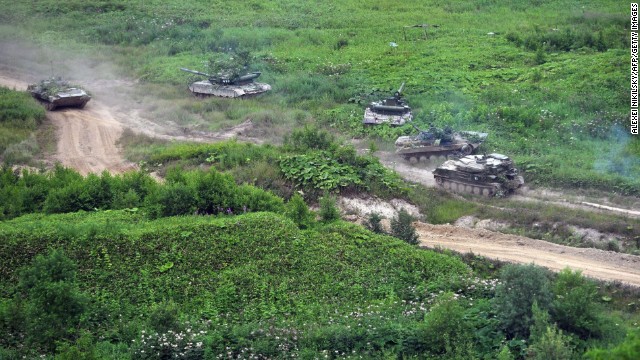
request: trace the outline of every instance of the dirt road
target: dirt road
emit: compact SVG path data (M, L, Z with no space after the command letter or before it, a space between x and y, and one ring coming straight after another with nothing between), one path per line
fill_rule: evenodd
M135 164L125 161L115 143L121 135L123 130L122 126L101 103L93 100L83 110L72 108L62 109L47 112L47 118L55 126L58 140L56 153L53 157L53 161L58 161L63 165L74 169L84 175L91 173L99 173L105 170L115 173L119 173L136 168ZM0 73L0 85L19 90L26 91L27 83L7 73Z
M539 240L518 236L504 234L482 229L472 229L457 227L449 225L434 225L417 222L416 227L422 245L430 248L441 247L464 253L469 252L489 258L516 263L533 263L555 271L559 271L567 267L576 270L581 270L583 275L604 281L618 281L635 286L640 287L640 257L591 248L577 248L559 245Z
M138 168L136 164L126 161L116 143L125 128L130 129L137 133L164 140L179 141L211 142L231 139L235 137L241 138L252 125L250 120L219 132L192 131L167 122L152 121L141 116L141 109L133 106L133 102L126 99L127 93L122 90L132 88L135 84L129 81L115 79L95 79L87 84L87 88L93 90L94 96L84 109L64 108L47 112L47 119L56 127L57 150L52 159L85 175L89 173L100 173L106 170L112 173L120 173ZM34 75L15 66L0 65L0 85L20 91L26 91L28 83L25 79L33 83L38 81ZM260 142L252 139L244 139L255 142Z

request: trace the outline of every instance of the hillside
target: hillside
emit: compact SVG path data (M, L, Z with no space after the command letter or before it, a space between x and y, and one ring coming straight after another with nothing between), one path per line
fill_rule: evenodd
M640 204L640 139L629 134L629 8L613 1L540 0L443 2L260 0L234 2L219 0L38 0L26 2L0 0L0 241L0 359L282 359L286 358L547 359L612 359L637 357L640 311L636 274L640 232L636 217L585 206L585 202L629 209ZM416 133L412 126L363 126L362 113L369 102L390 96L402 82L418 128L435 126L490 133L478 153L500 152L513 158L528 186L510 200L451 195L435 187L430 169L399 162L392 143L398 136ZM201 77L179 71L181 66L211 73L260 71L273 90L259 96L240 100L194 97L186 87ZM342 221L336 198L411 204L429 224L413 223L410 216L389 219L395 237L382 233L371 214L362 227ZM45 112L24 90L27 84L58 75L86 87L94 97L85 108ZM514 265L439 249L443 243L462 252L473 246L511 261L534 260L541 240L554 242L540 255L557 274L534 265ZM465 216L503 226L508 235L447 225ZM618 282L593 282L593 269ZM570 263L586 273L561 268L572 258L568 253L580 255ZM417 248L420 239L434 250Z

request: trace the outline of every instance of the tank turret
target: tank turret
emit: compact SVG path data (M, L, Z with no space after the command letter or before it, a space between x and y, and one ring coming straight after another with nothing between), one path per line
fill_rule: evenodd
M180 68L180 70L198 75L207 78L207 80L195 82L189 86L189 90L197 96L208 96L229 97L233 98L240 97L247 97L263 93L271 89L271 86L267 84L254 82L254 80L260 76L262 72L253 72L240 76L227 76L220 74L213 76L209 74L185 68Z
M437 184L444 189L455 192L481 195L486 196L505 196L513 192L524 184L524 179L518 175L518 171L514 166L513 161L508 157L504 155L495 153L488 155L469 155L456 160L449 160L434 170L433 174Z
M402 98L402 95L405 84L404 81L393 96L378 102L371 102L365 110L363 124L377 124L388 123L392 125L399 126L404 124L412 120L411 109Z
M40 81L40 83L28 85L27 89L33 97L43 103L47 110L51 111L57 108L64 107L72 107L83 108L91 98L91 97L86 91L79 87L70 85L69 82L59 77Z

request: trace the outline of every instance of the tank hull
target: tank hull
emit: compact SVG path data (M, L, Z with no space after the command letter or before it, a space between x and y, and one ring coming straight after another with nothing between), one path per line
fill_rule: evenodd
M459 160L451 160L446 162L435 170L433 174L437 185L446 190L458 193L479 195L488 197L495 196L505 196L519 188L524 184L524 179L517 174L517 169L514 168L512 162L508 157L498 154L492 154L488 156L475 155L463 157Z
M370 125L377 125L387 123L393 126L399 126L403 125L408 122L412 121L413 117L411 111L409 110L400 111L399 109L395 109L392 111L376 111L371 107L367 107L365 111L363 123Z
M452 141L444 142L440 139L420 140L416 137L412 136L402 136L397 139L395 143L396 149L396 154L405 160L413 164L421 162L430 163L438 162L441 163L450 158L457 158L472 154L482 143L487 136L487 133L472 132L468 131L464 132L455 133ZM466 138L470 135L474 136L477 141L471 141Z
M41 91L37 87L30 86L28 90L34 98L38 100L49 110L55 110L56 108L67 107L72 107L83 108L91 98L83 89L72 88L57 92L54 94L48 94Z
M271 90L271 86L264 83L251 82L243 85L227 85L213 84L209 81L199 81L193 83L189 86L189 90L196 96L212 96L230 98L245 98L258 95L270 90Z

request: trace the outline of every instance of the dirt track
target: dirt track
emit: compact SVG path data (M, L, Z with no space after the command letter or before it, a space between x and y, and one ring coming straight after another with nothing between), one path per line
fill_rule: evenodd
M457 227L449 225L434 225L417 222L415 227L420 237L421 245L432 248L437 247L445 248L464 253L469 252L489 258L518 263L534 263L558 272L567 267L576 270L581 270L585 276L607 281L618 281L640 287L640 257L636 256L589 248L577 248L559 245L524 237L504 234L482 229L470 229Z
M119 173L129 170L135 169L135 165L124 160L119 150L115 145L123 130L122 126L103 105L96 101L90 101L83 110L71 108L47 112L47 118L55 126L58 140L56 153L53 158L63 165L74 169L84 175L91 173L99 173L105 170L115 173ZM0 74L0 85L25 91L28 84L7 74Z

